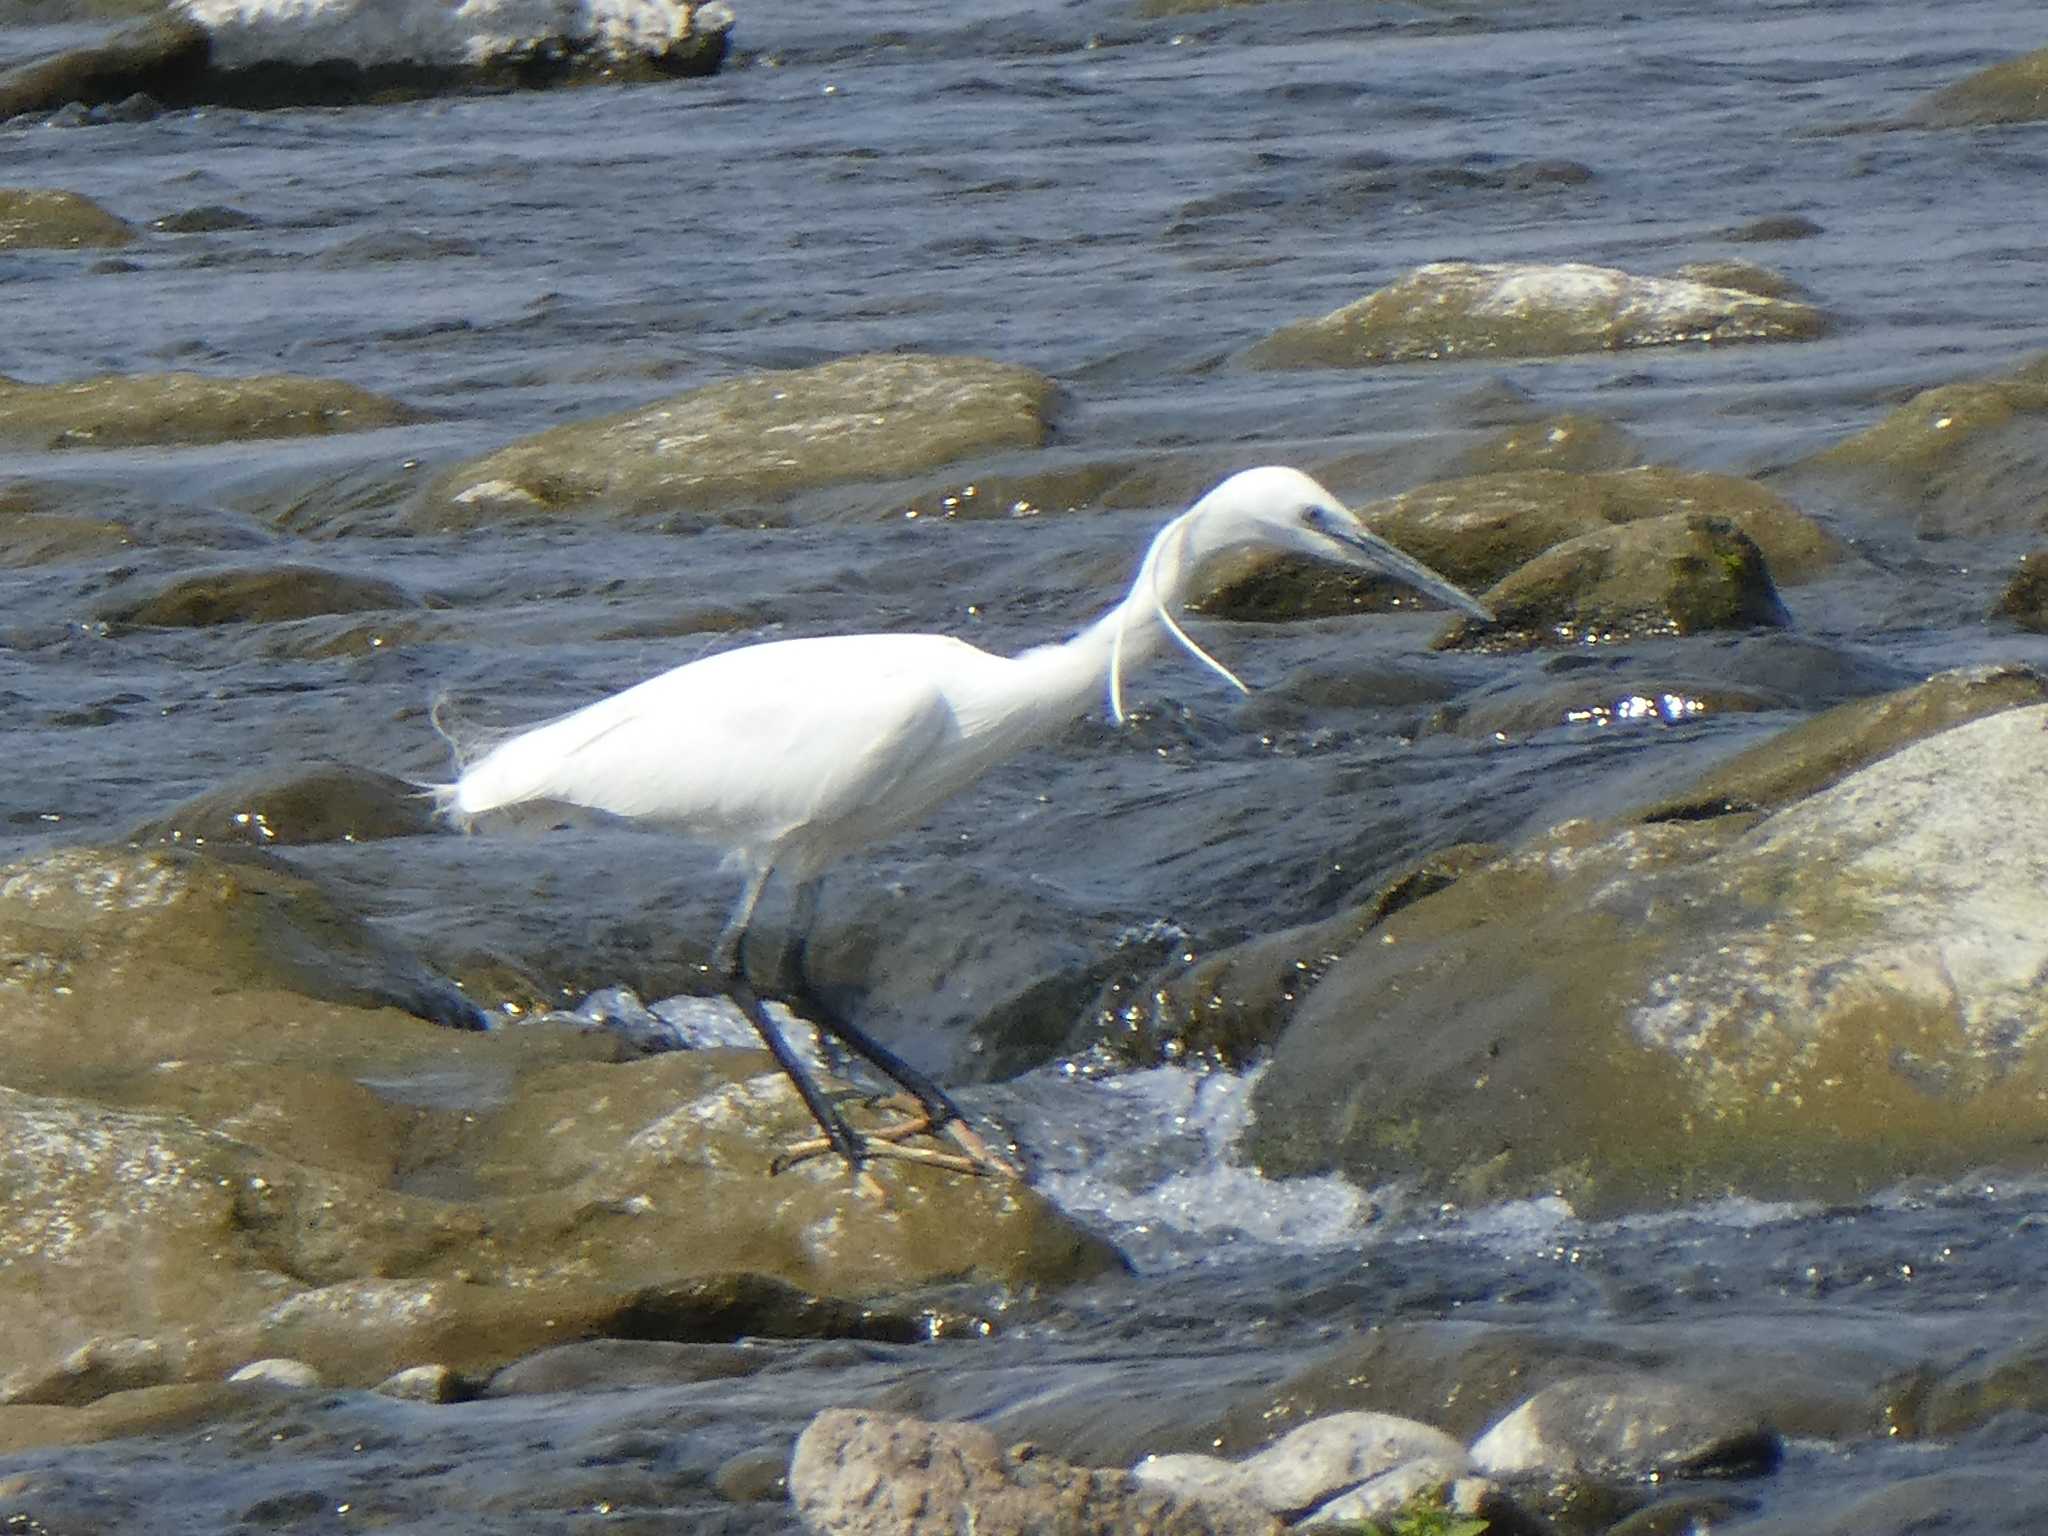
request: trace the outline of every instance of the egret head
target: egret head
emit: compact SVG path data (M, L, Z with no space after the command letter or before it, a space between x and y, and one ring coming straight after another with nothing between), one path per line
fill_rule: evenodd
M1222 482L1186 514L1188 574L1210 557L1232 549L1269 548L1377 572L1477 618L1490 621L1492 613L1465 591L1369 531L1355 514L1312 477L1286 466L1268 466L1239 472Z
M1145 555L1130 597L1119 611L1109 670L1109 702L1114 719L1123 722L1121 674L1124 634L1137 612L1147 609L1190 655L1245 692L1242 680L1198 645L1174 619L1171 609L1186 598L1202 566L1219 554L1238 549L1273 549L1378 572L1480 619L1491 622L1492 612L1460 588L1370 532L1356 516L1312 477L1286 466L1266 466L1232 474L1159 532Z

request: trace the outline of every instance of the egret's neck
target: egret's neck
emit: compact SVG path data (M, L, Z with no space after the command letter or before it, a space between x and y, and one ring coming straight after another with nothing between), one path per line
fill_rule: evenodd
M1118 605L1065 642L1032 650L1015 659L1049 700L1057 695L1071 714L1084 713L1101 703L1114 708L1112 678L1127 680L1166 647L1172 632L1167 616L1188 597L1191 577L1200 556L1189 537L1185 514L1164 527L1148 549L1130 591Z

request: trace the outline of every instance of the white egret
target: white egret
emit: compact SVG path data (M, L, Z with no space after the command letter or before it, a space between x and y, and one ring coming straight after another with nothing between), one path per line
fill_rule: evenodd
M819 1005L801 962L821 872L836 859L916 823L987 770L1085 713L1106 688L1111 715L1123 721L1122 672L1156 655L1169 637L1243 691L1243 683L1187 636L1173 616L1208 560L1227 551L1264 547L1379 571L1474 616L1491 617L1474 598L1378 538L1313 478L1287 467L1262 467L1230 476L1160 530L1145 553L1127 597L1107 614L1066 641L1000 657L951 636L895 633L813 637L756 644L696 660L500 742L462 766L455 782L433 787L442 812L463 827L483 812L537 802L566 803L672 829L724 850L746 881L711 956L722 981L863 1187L872 1187L862 1163L915 1133L947 1133L966 1155L925 1155L950 1166L1015 1173L969 1126L942 1089L877 1041ZM874 1136L855 1133L806 1072L755 994L744 959L748 930L764 888L777 874L795 885L786 967L819 1025L915 1098L923 1113Z

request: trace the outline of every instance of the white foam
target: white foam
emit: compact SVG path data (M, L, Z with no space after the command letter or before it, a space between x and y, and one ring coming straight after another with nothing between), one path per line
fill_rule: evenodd
M659 56L692 33L729 29L734 16L723 0L699 5L687 0L410 0L177 0L177 7L213 34L213 65L229 69L269 63L312 65L339 59L366 68L389 65L464 68L498 59L565 51L621 61Z
M1048 1067L988 1093L1034 1158L1034 1183L1068 1212L1107 1224L1143 1267L1162 1267L1209 1257L1243 1243L1297 1252L1359 1243L1372 1211L1360 1190L1336 1175L1274 1181L1236 1159L1235 1145L1249 1118L1254 1073L1244 1075L1169 1066L1094 1079Z

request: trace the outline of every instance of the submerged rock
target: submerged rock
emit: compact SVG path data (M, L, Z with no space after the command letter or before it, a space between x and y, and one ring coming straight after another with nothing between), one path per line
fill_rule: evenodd
M1654 1377L1625 1373L1576 1376L1543 1389L1499 1422L1472 1446L1472 1460L1482 1471L1501 1479L1574 1479L1633 1480L1710 1475L1751 1475L1773 1469L1783 1454L1780 1438L1751 1408L1702 1389Z
M256 776L197 796L135 827L128 835L129 842L181 844L192 848L213 844L280 846L327 842L360 842L431 833L441 827L430 796L414 783L373 771L336 763Z
M1427 265L1331 314L1284 327L1248 351L1246 362L1264 368L1330 367L1475 357L1536 357L1681 343L1814 339L1826 331L1825 316L1807 304L1673 278L1650 278L1598 266L1447 262Z
M177 0L166 14L98 46L74 50L0 74L0 117L55 111L74 101L93 108L142 94L171 108L210 105L250 108L353 104L468 90L532 87L591 80L638 80L709 75L723 62L734 15L722 0L582 0L470 0L455 7L418 0L320 0L306 5L269 0Z
M1783 626L1790 622L1758 546L1731 521L1718 517L1680 513L1598 529L1553 546L1488 589L1482 597L1495 616L1492 622L1460 618L1435 642L1436 649L1525 649L1549 645L1601 644L1650 635L1690 635L1708 631Z
M0 251L33 248L119 248L135 239L134 228L80 194L58 189L26 188L0 188Z
M1056 1530L1066 1536L1115 1536L1134 1531L1171 1536L1278 1536L1280 1521L1246 1502L1212 1495L1192 1495L1146 1486L1120 1470L1080 1468L1022 1447L1005 1453L992 1433L980 1427L837 1409L820 1414L798 1439L789 1471L790 1494L797 1513L812 1536L958 1536L963 1529L979 1536L1019 1536Z
M132 545L136 539L130 527L115 519L38 510L28 494L13 495L0 490L0 568L18 568L91 559Z
M283 375L220 379L190 373L111 375L62 385L35 385L0 379L0 440L54 448L103 448L226 442L368 430L420 420L419 414L397 402L344 383Z
M1566 413L1505 425L1489 437L1461 453L1451 466L1452 474L1463 477L1535 470L1556 470L1584 474L1643 465L1648 459L1642 443L1625 428L1602 417Z
M1847 1195L1986 1162L2038 1168L2048 1121L2048 1006L2035 982L2048 960L2048 824L2038 814L2038 763L2048 707L2034 705L1951 728L1888 756L1760 822L1738 816L1613 828L1571 822L1387 918L1302 1000L1257 1089L1246 1149L1269 1175L1339 1170L1368 1188L1403 1180L1428 1193L1473 1200L1560 1193L1585 1212L1650 1207L1719 1196Z
M1051 381L1029 369L971 357L869 353L799 370L756 373L706 386L627 412L551 429L443 473L423 498L415 520L435 526L466 525L498 518L597 511L631 513L745 511L815 486L893 478L925 471L972 453L1041 444L1055 393Z
M1960 127L2048 120L2048 48L2043 48L1983 69L1914 103L1904 114L1905 123L1928 127Z
M1842 487L1876 509L1908 517L1924 537L2048 532L2048 361L2045 356L2007 373L1960 381L1921 391L1874 425L1804 462L1796 476Z
M2048 549L2031 551L2022 558L1992 610L1992 616L2012 619L2021 628L2039 633L2048 633Z
M100 599L94 607L95 617L106 623L166 627L203 627L226 623L270 623L321 615L424 607L421 599L400 584L381 578L297 563L206 570L129 583Z

